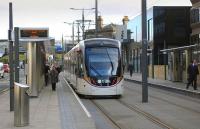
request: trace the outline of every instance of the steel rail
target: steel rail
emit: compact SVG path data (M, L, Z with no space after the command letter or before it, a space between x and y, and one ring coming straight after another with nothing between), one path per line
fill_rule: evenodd
M151 97L155 99L161 100L169 104L171 104L186 110L188 110L192 112L200 114L200 111L195 110L181 105L173 102L171 102L165 99L162 99L162 98L151 95L148 96ZM126 86L125 87L130 91L134 91L138 93L139 92ZM192 101L198 103L199 101L188 100L188 101ZM165 94L164 91L161 93ZM173 97L176 97L174 94ZM158 90L160 90L159 88Z
M9 88L5 88L7 89L0 90L0 95L4 93L9 90Z
M119 127L121 126L114 121L116 120L113 120L111 116L107 115L109 114L103 107L98 104L93 100L90 101L103 113L104 117L105 116L110 120L113 125L120 129L124 129L121 127Z
M128 104L120 100L116 100L119 102L123 105L130 109L130 110L134 111L148 119L154 123L160 126L161 127L163 127L167 129L177 129L168 124L162 121L158 118L144 111L143 111L137 107L133 105Z

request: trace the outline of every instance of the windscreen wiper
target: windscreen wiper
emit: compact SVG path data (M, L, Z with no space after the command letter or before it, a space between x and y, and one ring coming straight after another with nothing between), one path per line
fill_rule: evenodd
M106 47L106 51L109 59L112 67L111 74L112 76L113 74L112 73L114 69L113 62L112 63L111 58L108 52L107 48Z
M90 67L95 73L101 77L103 76L91 65L90 66Z

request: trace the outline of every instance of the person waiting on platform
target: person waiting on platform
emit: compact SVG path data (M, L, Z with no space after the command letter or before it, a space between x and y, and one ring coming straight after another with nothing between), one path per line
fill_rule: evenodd
M189 88L190 84L193 84L194 90L197 90L197 76L199 73L198 66L196 60L193 60L193 63L192 63L188 66L187 71L189 76L188 77L188 82L186 88L187 90Z
M52 86L52 90L55 91L56 89L56 84L58 81L58 72L53 64L52 67L50 71L51 82Z
M48 84L48 80L50 79L48 79L50 67L47 63L45 66L44 72L45 70L45 84L47 87Z

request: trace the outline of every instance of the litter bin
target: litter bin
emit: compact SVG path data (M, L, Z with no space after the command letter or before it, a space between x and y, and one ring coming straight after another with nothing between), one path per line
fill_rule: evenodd
M25 126L29 125L29 96L28 94L29 86L23 84L17 83L15 81L14 88L14 126L19 127Z

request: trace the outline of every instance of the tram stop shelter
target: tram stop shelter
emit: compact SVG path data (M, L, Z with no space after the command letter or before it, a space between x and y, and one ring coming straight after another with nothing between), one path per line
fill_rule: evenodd
M186 83L187 81L187 68L190 63L193 59L197 59L197 55L199 51L199 46L196 44L192 45L173 48L165 49L159 51L164 53L163 54L167 55L166 62L167 60L168 67L166 75L167 75L167 80L170 80L176 82L182 82Z
M28 86L29 84L30 88L30 96L33 97L37 97L43 86L45 85L44 80L44 67L46 59L45 45L46 41L50 41L52 38L49 37L49 29L47 28L19 28L19 42L27 48L25 66L25 73L27 76L26 81Z

